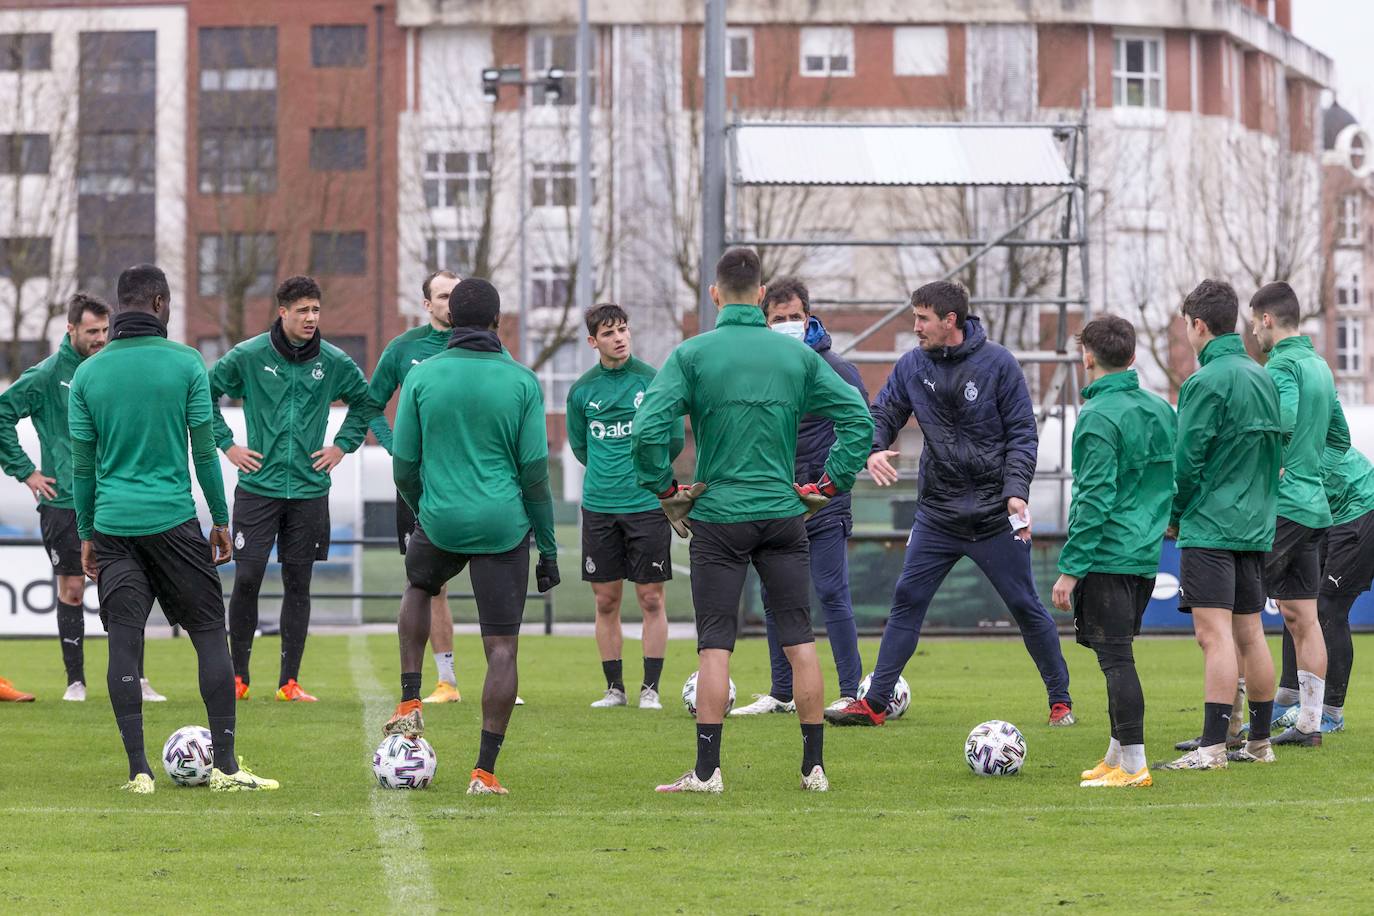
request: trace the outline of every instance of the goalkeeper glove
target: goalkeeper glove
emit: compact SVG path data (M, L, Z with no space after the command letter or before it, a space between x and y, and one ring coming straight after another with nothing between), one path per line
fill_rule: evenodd
M542 594L547 592L561 582L556 557L551 555L541 555L536 565L536 579L537 591Z
M688 486L679 484L674 480L671 486L665 492L657 495L664 512L678 536L685 539L690 537L690 523L688 516L696 499L709 488L705 482L698 482Z
M806 516L809 518L825 506L831 498L838 494L838 490L829 478L827 473L823 473L819 481L802 486L793 483L798 496L806 507Z

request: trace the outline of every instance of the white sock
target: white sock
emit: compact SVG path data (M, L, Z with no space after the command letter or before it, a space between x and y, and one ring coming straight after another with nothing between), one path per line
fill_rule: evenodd
M1300 700L1301 704L1297 724L1298 730L1309 734L1319 730L1325 687L1325 680L1310 672L1298 670Z
M1300 694L1299 690L1280 686L1276 690L1274 702L1276 706L1289 706L1298 705L1300 698Z
M1110 740L1109 746L1104 759L1106 765L1110 767L1116 767L1121 765L1122 747L1117 739L1113 737Z
M1121 758L1119 766L1128 773L1136 774L1146 767L1145 749L1143 744L1121 746L1120 752Z
M456 679L454 667L454 657L452 652L434 653L433 656L438 674L438 680L453 685L456 683Z

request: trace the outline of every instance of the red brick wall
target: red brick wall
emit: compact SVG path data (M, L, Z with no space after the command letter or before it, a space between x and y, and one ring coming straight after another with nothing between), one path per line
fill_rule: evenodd
M1082 93L1088 89L1088 29L1084 26L1040 25L1037 30L1037 54L1039 105L1045 108L1079 108L1082 103Z

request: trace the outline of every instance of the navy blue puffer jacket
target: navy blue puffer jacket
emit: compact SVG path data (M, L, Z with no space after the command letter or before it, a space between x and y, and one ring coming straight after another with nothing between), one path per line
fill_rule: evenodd
M799 424L795 460L795 481L800 484L817 482L822 474L829 451L836 439L832 420L809 414L802 417ZM832 340L819 318L812 316L808 319L805 341L845 381L857 389L864 402L868 403L868 396L859 373L855 366L832 351ZM851 493L845 491L835 497L821 510L807 520L807 529L813 532L838 521L849 524L851 516Z
M989 340L978 317L968 316L962 345L927 352L917 347L900 358L872 406L875 423L874 450L888 449L910 417L915 416L925 439L919 467L917 520L948 534L969 539L980 539L1008 531L1006 500L1015 496L1027 501L1036 465L1038 432L1027 384L1017 360L1007 349Z

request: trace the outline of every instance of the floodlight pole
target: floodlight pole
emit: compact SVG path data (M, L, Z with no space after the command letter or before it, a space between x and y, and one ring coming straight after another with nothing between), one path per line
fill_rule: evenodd
M725 139L725 59L726 31L725 0L705 0L704 59L704 113L702 195L702 242L699 275L700 296L698 303L699 332L710 330L715 324L715 307L709 296L709 286L714 282L714 265L724 249L726 180L724 155Z
M578 241L579 245L576 299L579 312L584 315L591 307L594 294L592 240L592 193L590 169L592 160L590 83L589 70L594 66L588 8L588 0L580 0L576 58L578 71L577 86L579 113L579 136L580 146L578 170L578 194L579 210Z

